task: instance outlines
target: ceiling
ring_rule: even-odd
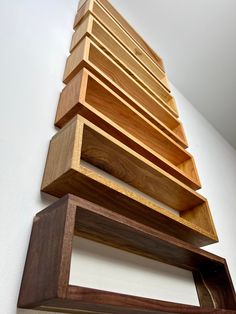
[[[169,79],[179,90],[210,122],[236,150],[236,51],[236,0],[123,0],[109,0],[116,8],[145,39],[150,45],[163,59]]]

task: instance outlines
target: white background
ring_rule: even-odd
[[[42,209],[53,201],[52,197],[40,195],[40,187],[49,141],[51,137],[56,131],[53,125],[59,94],[62,87],[61,81],[72,34],[72,27],[77,5],[77,0],[43,0],[39,1],[27,0],[13,1],[1,1],[0,20],[0,40],[1,44],[0,59],[1,104],[0,125],[1,129],[0,136],[1,161],[0,184],[1,191],[0,204],[0,250],[1,254],[0,265],[0,295],[1,313],[5,314],[28,313],[28,311],[17,311],[16,304],[24,264],[33,217],[37,211]],[[205,248],[210,251],[227,258],[228,263],[234,283],[236,285],[236,253],[234,248],[236,211],[236,152],[173,86],[172,91],[176,97],[181,119],[185,127],[190,146],[190,151],[194,154],[201,179],[203,188],[201,193],[208,198],[218,234],[221,242]],[[195,298],[193,283],[189,282],[189,274],[183,274],[183,278],[176,283],[172,277],[174,270],[160,266],[158,271],[161,275],[158,283],[158,287],[165,286],[165,279],[171,287],[169,294],[170,300],[176,298],[175,292],[179,289],[186,295],[186,302],[193,302]],[[84,266],[98,263],[97,259],[101,258],[99,264],[108,263],[104,260],[108,254],[104,251],[103,258],[97,255],[94,259],[88,256],[88,251],[92,252],[93,245],[87,244],[81,254],[82,259],[90,258]],[[124,263],[129,257],[124,255],[121,269],[117,263],[116,272],[120,272],[121,278],[127,265],[125,276],[130,285],[127,289],[132,290],[132,273],[127,272],[129,265]],[[154,286],[151,294],[155,293],[157,298],[161,295],[161,291],[156,291]],[[95,284],[102,284],[102,278],[97,277]],[[147,270],[140,267],[140,276]],[[176,271],[176,278],[180,274]],[[86,269],[81,270],[84,274]]]

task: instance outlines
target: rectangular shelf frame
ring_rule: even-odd
[[[83,19],[89,14],[91,14],[118,40],[151,74],[157,79],[158,79],[167,91],[170,92],[167,78],[166,73],[161,70],[160,68],[152,59],[135,41],[115,20],[101,4],[97,1],[93,0],[87,0],[84,4],[82,8],[78,11],[76,16],[74,25],[75,29],[75,33],[72,41],[71,52],[78,41],[77,37],[81,32],[79,23],[80,25]]]
[[[163,61],[160,56],[159,57],[156,53],[144,40],[135,30],[124,18],[111,4],[109,1],[105,0],[98,0],[99,3],[113,18],[129,35],[152,59],[162,70],[164,73],[165,71]],[[85,11],[86,9],[86,1],[80,2],[80,3],[77,11],[82,11],[79,9],[83,7],[82,12],[84,8]],[[75,23],[74,27],[77,27],[77,23],[76,25]],[[78,16],[77,14],[77,18],[78,20]],[[76,19],[75,22],[76,23]]]
[[[62,311],[66,312],[81,311],[88,311],[95,314],[101,313],[118,314],[124,313],[129,314],[179,313],[184,314],[235,314],[236,306],[235,293],[226,262],[223,258],[217,256],[197,248],[130,219],[107,209],[72,195],[67,195],[36,215],[34,220],[27,257],[18,300],[18,307],[39,310]],[[72,243],[74,236],[81,236],[108,245],[153,259],[168,264],[192,271],[199,299],[200,307],[133,296],[70,285],[69,279],[72,251]]]
[[[152,95],[166,107],[174,116],[178,117],[178,114],[174,98],[153,75],[150,74],[140,62],[129,53],[110,32],[109,33],[96,18],[90,14],[84,19],[83,19],[78,29],[73,36],[72,41],[73,49],[72,53],[69,58],[73,59],[76,54],[75,48],[84,37],[90,37],[96,44],[128,73],[132,77]],[[66,68],[63,81],[66,85],[70,81],[73,73],[68,73],[68,69]]]
[[[92,72],[118,93],[125,100],[147,117],[180,145],[185,148],[187,147],[187,142],[181,122],[168,111],[161,101],[156,99],[136,81],[118,64],[108,55],[92,41],[86,36],[78,45],[71,56],[67,60],[65,75],[70,75],[70,81],[84,66]],[[57,117],[56,123],[61,124]]]
[[[106,131],[113,136],[134,149],[171,174],[195,190],[199,189],[201,186],[194,160],[191,154],[186,151],[143,115],[133,106],[128,103],[112,90],[115,89],[109,87],[84,67],[64,89],[61,94],[57,112],[56,121],[63,121],[63,125],[77,114],[81,115]]]
[[[177,119],[178,115],[175,101],[170,91],[162,60],[157,55],[106,0],[81,0],[74,24],[75,30],[71,45],[71,54],[67,61],[64,77],[64,81],[67,85],[61,95],[55,124],[63,128],[51,139],[42,186],[42,191],[62,198],[35,216],[17,307],[29,309],[100,314],[152,314],[156,313],[207,314],[236,314],[236,299],[234,289],[226,263],[224,259],[193,246],[201,246],[218,241],[207,200],[193,190],[201,188],[193,157],[181,147],[187,148],[187,144],[182,125]],[[200,307],[133,296],[70,285],[69,279],[72,251],[72,241],[75,236],[79,236],[185,269],[192,271],[200,303]],[[101,170],[175,209],[181,212],[178,216],[158,206],[154,202],[90,167],[85,164],[87,163]],[[120,82],[108,68],[108,64],[129,82],[127,89],[123,89],[125,82]],[[105,64],[93,62],[94,57],[91,53],[91,47],[106,60]],[[139,125],[148,135],[145,140],[138,131]],[[158,104],[158,110],[162,118],[151,107],[154,103]],[[146,101],[145,106],[137,101],[143,97]],[[130,96],[127,91],[131,85],[133,89]],[[69,192],[81,196],[65,195]],[[129,120],[131,126],[125,121],[124,116]],[[88,67],[94,74],[82,67]],[[139,88],[139,92],[135,91],[135,86]],[[148,104],[148,98],[153,101]]]
[[[80,116],[77,116],[54,136],[51,141],[42,184],[42,191],[58,197],[71,193],[89,200],[116,211],[121,206],[124,215],[133,215],[134,220],[140,214],[147,216],[149,223],[162,231],[200,246],[216,242],[218,240],[207,201],[206,199],[131,149],[113,137]],[[103,174],[88,166],[85,162],[123,181],[163,203],[179,211],[180,216],[162,208],[153,201]]]

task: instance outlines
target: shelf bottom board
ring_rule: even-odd
[[[33,309],[38,310],[58,312],[68,313],[99,314],[162,314],[167,313],[190,314],[236,314],[235,310],[231,310],[206,308],[201,307],[157,300],[132,296],[100,290],[69,285],[66,298],[57,298],[49,300],[40,305],[39,304]]]

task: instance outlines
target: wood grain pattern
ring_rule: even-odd
[[[117,10],[113,7],[109,1],[105,0],[98,0],[98,1],[103,7],[116,21],[136,42],[140,45],[153,60],[162,70],[165,73],[163,61],[156,53],[143,39],[132,27]]]
[[[152,220],[152,214],[160,216],[158,227],[163,231],[195,244],[202,245],[218,241],[217,237],[206,199],[146,159],[135,152],[133,150],[80,116],[77,116],[54,136],[50,145],[42,186],[42,191],[60,197],[68,193],[72,193],[95,202],[116,211],[118,207],[122,207],[127,216],[134,211],[142,212]],[[87,166],[86,162],[123,181],[180,212],[180,217],[160,207],[153,201],[109,178]],[[157,218],[154,223],[157,224]],[[189,211],[189,215],[185,214]]]
[[[63,198],[36,215],[32,229],[32,233],[19,296],[18,306],[22,308],[57,311],[64,311],[69,313],[75,311],[92,311],[92,313],[137,313],[182,313],[206,313],[219,313],[231,314],[235,313],[236,307],[235,293],[227,267],[226,261],[222,258],[197,248],[193,246],[163,233],[146,225],[145,220],[141,223],[115,212],[72,195],[68,195]],[[162,262],[193,271],[196,287],[199,293],[200,307],[181,304],[127,295],[69,285],[69,273],[72,250],[72,239],[77,235],[84,237]],[[45,276],[45,266],[54,264],[59,266],[56,271],[62,276]],[[45,236],[53,233],[53,241],[45,241]],[[50,297],[51,286],[55,287],[56,293]],[[48,273],[55,271],[49,267]],[[52,252],[45,256],[44,252]],[[63,258],[64,264],[60,263]],[[42,282],[39,286],[38,281]],[[206,289],[207,293],[203,293]]]
[[[163,169],[194,189],[200,188],[200,182],[195,164],[192,156],[176,143],[154,124],[136,109],[135,103],[133,107],[114,92],[115,88],[111,88],[106,85],[88,70],[84,69],[74,77],[74,79],[63,89],[59,102],[56,121],[64,121],[60,124],[65,125],[65,123],[77,114],[79,114],[105,130],[110,134],[124,143],[156,164]],[[101,124],[101,120],[105,121],[107,125]]]
[[[179,313],[231,314],[236,313],[236,302],[235,293],[225,259],[219,257],[193,246],[201,246],[218,241],[207,200],[193,190],[201,187],[193,157],[181,147],[187,147],[182,124],[176,119],[178,115],[175,100],[169,92],[167,78],[162,66],[162,61],[144,41],[106,0],[81,0],[75,23],[76,28],[72,41],[72,53],[67,62],[64,79],[67,84],[61,95],[56,120],[58,126],[65,126],[51,139],[41,190],[58,197],[65,196],[35,216],[18,301],[18,307],[30,309],[72,313],[149,314]],[[75,236],[80,236],[168,264],[192,271],[200,303],[200,307],[174,303],[70,285],[69,278],[72,250],[72,241]],[[160,201],[179,211],[180,216],[160,207],[154,200]],[[118,180],[125,182],[133,189],[121,184]],[[153,198],[153,200],[140,193],[135,189]],[[78,196],[65,195],[71,192]]]
[[[82,8],[78,10],[75,20],[75,24],[76,26],[75,31],[71,45],[71,52],[81,38],[81,29],[80,24],[83,25],[82,20],[87,15],[90,13],[107,29],[107,31],[111,32],[114,37],[141,63],[151,74],[161,82],[166,89],[170,92],[168,84],[167,76],[145,51],[132,39],[129,35],[112,17],[97,1],[91,0],[87,0],[87,2]]]
[[[28,250],[18,303],[19,305],[27,303],[35,303],[40,300],[50,299],[58,297],[62,298],[66,296],[67,285],[69,278],[68,278],[70,267],[70,256],[63,254],[65,250],[72,249],[71,242],[73,237],[75,218],[75,209],[73,206],[72,211],[69,210],[67,202],[63,202],[59,201],[50,206],[45,212],[43,211],[34,217],[33,227]],[[37,289],[31,289],[32,286],[37,287]],[[33,269],[38,271],[28,271]],[[58,288],[58,282],[60,282],[60,286]],[[47,247],[46,243],[50,244]]]
[[[103,27],[101,23],[91,15],[88,15],[84,20],[83,18],[79,25],[78,30],[73,36],[72,42],[74,47],[86,36],[90,37],[100,47],[117,63],[132,77],[139,82],[139,84],[149,91],[157,100],[161,100],[166,109],[176,116],[178,116],[176,105],[175,101],[173,97],[163,86],[150,72],[146,70],[144,66],[126,50],[112,34],[107,31],[105,27]],[[64,77],[64,82],[67,84],[72,77],[72,74],[66,75],[68,69],[66,69]],[[76,54],[73,50],[71,58]],[[82,30],[86,30],[83,34]]]
[[[159,127],[159,128],[183,147],[186,148],[187,142],[182,125],[179,120],[174,117],[165,107],[165,106],[161,101],[156,99],[150,94],[136,81],[130,76],[113,60],[106,54],[93,42],[88,38],[84,38],[79,44],[71,56],[67,60],[65,75],[70,77],[70,79],[76,75],[84,66],[92,72],[107,85],[141,113]],[[58,126],[62,126],[60,119],[61,117],[56,116],[56,123]]]
[[[87,3],[89,2],[86,0],[80,0],[78,6],[78,11],[82,8],[80,7],[84,7],[86,4]]]

